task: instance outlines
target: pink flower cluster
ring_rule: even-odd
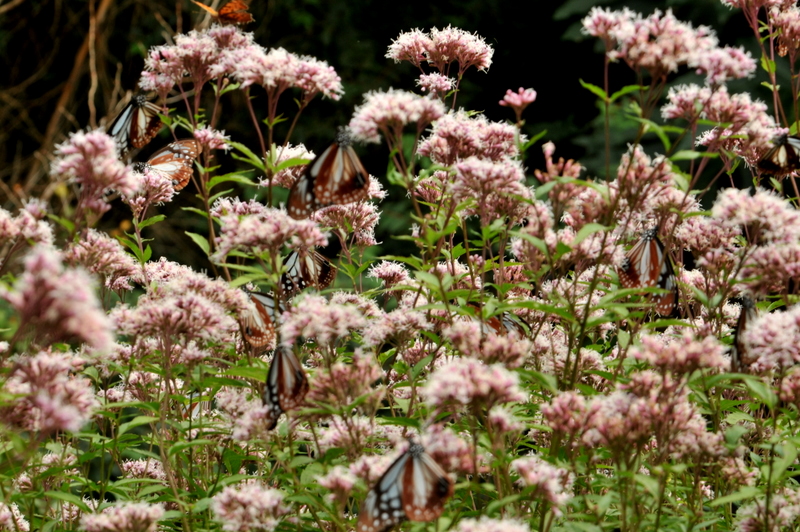
[[[697,341],[690,332],[686,332],[680,337],[667,340],[653,335],[645,335],[641,337],[641,347],[632,349],[631,355],[637,359],[646,361],[657,368],[671,371],[676,374],[689,374],[699,369],[712,368],[723,370],[729,368],[729,362],[724,355],[724,350],[716,338],[709,336]]]
[[[105,280],[105,286],[112,290],[131,290],[130,278],[138,274],[139,270],[133,257],[125,251],[120,243],[101,232],[90,228],[81,239],[71,244],[64,253],[65,262],[73,266],[81,265],[91,273],[100,276]]]
[[[220,216],[220,234],[217,244],[217,250],[211,257],[213,261],[221,262],[231,252],[235,250],[262,256],[271,255],[279,255],[283,246],[295,249],[312,249],[317,246],[327,246],[327,239],[314,221],[308,220],[296,220],[290,217],[285,210],[270,208],[251,201],[248,205],[250,212],[241,216],[234,212]]]
[[[658,10],[647,18],[626,8],[620,11],[594,7],[583,21],[585,32],[604,41],[609,58],[613,60],[623,59],[634,70],[646,69],[654,79],[663,79],[670,73],[677,72],[679,67],[683,65],[696,69],[698,73],[706,74],[708,83],[718,85],[730,79],[736,79],[750,76],[755,71],[756,63],[750,55],[742,50],[728,47],[718,48],[718,41],[712,30],[704,26],[694,28],[689,24],[677,20],[669,9],[665,14]]]
[[[421,393],[433,408],[441,410],[453,405],[471,406],[489,409],[496,404],[500,403],[525,401],[526,397],[519,387],[519,375],[508,370],[501,364],[488,365],[475,358],[457,358],[452,361],[437,368],[430,376],[427,382],[421,389]]]
[[[107,193],[114,190],[121,194],[131,196],[138,188],[138,182],[131,169],[118,160],[117,146],[113,138],[101,131],[71,133],[68,140],[56,147],[56,158],[52,165],[52,172],[57,179],[72,180],[81,185],[80,200],[80,207],[101,214],[111,209],[106,200]]]
[[[441,101],[427,98],[405,91],[393,89],[386,91],[372,91],[364,94],[364,102],[355,109],[354,114],[349,124],[349,128],[352,133],[354,139],[366,142],[379,143],[381,133],[389,140],[400,138],[404,126],[411,124],[415,125],[417,134],[430,124],[445,114],[445,108]]]
[[[510,519],[495,519],[483,516],[478,519],[471,518],[461,519],[458,523],[457,527],[453,529],[456,532],[530,532],[530,526],[526,523]]]
[[[95,283],[83,269],[64,268],[60,255],[55,249],[45,246],[36,246],[24,261],[25,270],[10,290],[0,287],[0,296],[7,300],[19,315],[20,327],[31,327],[38,338],[53,342],[77,339],[100,351],[110,349],[114,339],[112,324],[103,310],[94,290]]]
[[[20,209],[16,217],[12,217],[10,212],[0,208],[0,246],[13,244],[16,240],[21,238],[35,243],[51,245],[53,241],[53,230],[47,221],[43,219],[46,215],[46,209],[37,201],[32,201],[26,204],[24,208]]]
[[[166,173],[155,171],[145,168],[144,174],[136,174],[139,181],[139,189],[133,194],[123,195],[121,200],[130,207],[135,218],[140,220],[144,218],[149,207],[171,202],[176,193],[175,188],[170,175]]]
[[[513,460],[511,466],[519,475],[519,482],[526,486],[536,488],[530,496],[536,499],[544,499],[551,504],[555,515],[561,515],[561,509],[571,497],[570,493],[574,480],[572,476],[567,470],[556,467],[535,456]]]
[[[276,171],[273,177],[272,183],[287,188],[291,188],[300,176],[305,172],[308,162],[314,159],[315,155],[313,151],[309,151],[302,143],[295,146],[289,144],[284,147],[273,145],[270,154],[275,154],[275,159],[270,161],[272,166],[276,169],[288,164],[296,163]],[[269,182],[266,179],[259,182],[259,186],[269,186]]]
[[[13,503],[9,505],[0,501],[0,530],[12,532],[30,532],[30,524],[21,513],[17,504]]]
[[[285,316],[281,328],[282,345],[290,347],[296,343],[300,337],[315,339],[319,345],[332,345],[337,339],[347,336],[352,329],[356,329],[366,326],[365,318],[355,306],[328,302],[323,296],[313,295],[308,295],[299,300]]]
[[[429,136],[419,143],[418,154],[430,157],[434,162],[443,166],[452,166],[458,161],[471,157],[495,161],[502,161],[517,155],[517,132],[515,127],[504,123],[490,121],[483,115],[470,115],[463,111],[449,113],[436,120]]]
[[[97,514],[84,514],[80,522],[80,529],[86,532],[156,532],[158,521],[164,517],[164,509],[162,505],[142,502],[125,502],[116,504],[107,507]]]
[[[514,110],[518,124],[521,120],[521,115],[525,108],[536,100],[537,94],[534,89],[525,89],[520,87],[516,93],[509,89],[503,99],[498,103],[502,106],[510,107]]]
[[[283,494],[277,490],[267,488],[259,484],[251,483],[238,486],[229,486],[213,497],[211,507],[215,520],[222,524],[222,530],[230,532],[271,531],[275,529],[280,522],[280,518],[288,512],[288,508],[283,504]]]
[[[434,28],[427,34],[418,29],[400,34],[389,47],[386,57],[392,59],[396,62],[409,61],[419,68],[424,60],[445,74],[451,62],[459,62],[459,79],[467,69],[473,66],[480,71],[485,71],[490,67],[494,50],[483,38],[460,29],[449,26],[441,30]]]

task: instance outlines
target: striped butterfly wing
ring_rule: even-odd
[[[180,191],[187,185],[193,174],[194,166],[194,161],[200,153],[200,145],[195,139],[185,139],[173,142],[158,151],[150,158],[146,164],[148,169],[158,172],[169,177],[172,181],[175,191]]]
[[[758,168],[765,172],[778,176],[782,176],[790,174],[800,168],[800,138],[783,134],[772,141],[776,145],[768,151],[757,163]]]
[[[400,456],[385,472],[370,491],[361,509],[357,526],[357,532],[383,532],[405,519],[416,521],[430,521],[439,517],[444,510],[444,501],[453,493],[453,482],[436,462],[426,454],[422,445],[411,443],[409,449]]]
[[[307,378],[299,361],[291,349],[283,346],[276,350],[267,375],[266,385],[263,398],[264,403],[268,408],[268,429],[273,429],[276,425],[281,413],[288,412],[301,406],[309,387]]]
[[[253,348],[260,349],[268,349],[275,344],[277,336],[276,327],[277,313],[282,310],[272,294],[259,292],[248,292],[255,311],[249,311],[241,317],[241,323],[243,335],[245,339]]]
[[[194,0],[191,1],[206,11],[221,24],[244,24],[254,22],[252,14],[248,12],[249,7],[248,4],[241,0],[233,0],[227,3],[217,11],[210,7]]]
[[[741,336],[747,329],[749,324],[758,317],[758,312],[754,302],[750,297],[742,297],[742,307],[738,318],[731,349],[731,371],[737,373],[747,373],[747,367],[755,361],[749,355]]]
[[[657,229],[653,228],[645,232],[640,239],[627,254],[622,266],[617,270],[621,286],[625,288],[631,288],[652,287],[657,285],[662,265],[665,261],[664,248],[656,234]]]
[[[313,250],[309,250],[301,252],[294,251],[288,256],[285,263],[286,271],[281,278],[282,289],[287,299],[308,287],[312,287],[321,290],[330,285],[335,278],[336,271],[332,264],[321,254]]]
[[[666,292],[664,292],[652,295],[656,313],[662,316],[668,317],[674,315],[677,309],[679,298],[677,280],[670,262],[669,258],[665,257],[661,267],[657,286]]]
[[[107,131],[116,141],[121,155],[125,155],[131,148],[142,148],[152,140],[160,130],[162,125],[159,115],[161,111],[160,107],[148,101],[143,94],[133,96],[109,126]]]
[[[345,204],[367,199],[369,190],[369,175],[352,147],[346,134],[340,134],[335,142],[309,164],[304,173],[291,188],[287,204],[287,211],[292,218],[299,219],[308,218],[315,210],[335,204]]]

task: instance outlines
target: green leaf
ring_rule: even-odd
[[[166,219],[166,215],[160,214],[151,217],[144,220],[138,224],[139,230],[149,226],[164,220]]]
[[[223,373],[223,375],[244,378],[259,381],[264,381],[268,372],[267,368],[251,367],[235,367],[229,369]]]
[[[246,185],[256,186],[256,183],[250,178],[241,174],[241,172],[237,172],[213,177],[208,183],[208,190],[212,189],[217,185],[221,183],[230,182],[234,182]]]
[[[210,255],[210,246],[208,241],[204,236],[194,233],[187,231],[186,230],[185,234],[191,238],[204,252],[206,255]]]
[[[588,90],[600,98],[604,102],[608,102],[609,100],[607,93],[601,88],[595,85],[585,82],[581,79],[578,80],[581,86]]]
[[[573,248],[589,236],[597,232],[602,232],[608,230],[608,228],[600,224],[594,223],[588,223],[581,228],[575,236],[571,243],[571,245]]]
[[[628,85],[617,91],[612,94],[610,98],[610,102],[613,102],[619,98],[625,95],[633,92],[642,91],[646,91],[648,87],[644,87],[640,85]]]
[[[708,503],[712,507],[714,507],[755,497],[762,493],[758,487],[752,487],[748,486],[734,493],[716,499]]]
[[[84,511],[89,512],[90,510],[82,498],[74,494],[68,492],[54,491],[48,491],[44,493],[44,496],[48,498],[55,499],[74,504]]]
[[[148,425],[153,423],[159,421],[160,418],[151,416],[136,416],[132,421],[125,423],[121,424],[118,431],[117,436],[121,436],[131,429],[144,425]]]

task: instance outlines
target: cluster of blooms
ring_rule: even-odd
[[[157,523],[164,515],[163,505],[132,502],[116,504],[107,507],[97,514],[84,514],[80,522],[80,529],[89,532],[127,532],[135,530],[142,532],[155,532],[157,528]]]
[[[288,508],[283,504],[283,494],[277,490],[267,488],[256,483],[249,483],[239,486],[229,486],[213,497],[211,506],[215,519],[222,524],[222,529],[226,531],[235,532],[258,530],[269,532],[276,528],[282,516],[288,512]]]

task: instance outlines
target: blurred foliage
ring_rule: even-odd
[[[536,3],[530,16],[521,12],[520,5],[507,0],[422,2],[415,0],[391,5],[365,0],[351,2],[252,0],[250,9],[257,21],[247,28],[264,47],[283,47],[294,53],[307,54],[329,62],[341,76],[347,94],[338,102],[318,99],[305,111],[291,140],[320,153],[334,135],[335,127],[346,123],[365,91],[392,88],[414,89],[417,73],[410,64],[395,64],[384,57],[389,43],[402,31],[452,25],[480,34],[495,48],[494,63],[487,73],[468,72],[458,98],[459,106],[483,111],[491,120],[511,120],[511,113],[497,104],[507,89],[536,88],[539,99],[527,110],[525,131],[530,137],[546,129],[544,140],[551,140],[557,144],[556,156],[581,160],[589,176],[604,175],[603,119],[593,96],[580,86],[579,79],[602,86],[602,46],[580,32],[580,19],[596,4],[648,13],[656,9],[672,9],[680,19],[714,27],[724,44],[752,46],[752,35],[742,16],[716,0],[616,1],[599,4],[591,0],[571,0],[561,3]],[[56,214],[60,209],[58,191],[49,185],[47,173],[51,148],[73,131],[107,123],[137,82],[148,48],[169,42],[172,36],[207,23],[205,14],[188,0],[157,2],[150,0],[32,0],[0,4],[0,44],[3,75],[0,85],[0,206],[12,210],[28,197],[48,198]],[[186,190],[179,200],[166,208],[175,235],[160,234],[158,240],[175,242],[170,248],[156,249],[155,254],[203,267],[201,257],[181,232],[201,230],[202,220],[184,215],[180,209],[196,201]],[[385,253],[396,253],[394,235],[406,232],[408,205],[402,191],[390,189],[382,208],[384,215],[377,235]],[[257,142],[240,93],[234,91],[224,101],[225,122],[219,125],[234,139],[254,147]],[[617,160],[635,134],[635,125],[620,107],[612,119],[611,162]],[[383,146],[372,145],[359,148],[366,167],[380,178],[385,172],[386,156]],[[611,68],[612,91],[637,80],[626,66],[618,63]],[[757,78],[731,84],[731,92],[749,90],[757,97],[768,97]],[[127,214],[121,208],[118,215],[108,214],[100,226],[113,233],[124,229]],[[530,172],[543,164],[537,148],[525,162]],[[662,151],[656,136],[648,136],[643,143],[650,153]],[[238,168],[232,158],[223,156],[221,172]],[[674,83],[685,83],[698,79],[693,73],[683,73]],[[143,160],[162,143],[155,141],[137,157]],[[254,90],[256,109],[266,101],[263,95]],[[284,113],[293,113],[293,103],[286,97]],[[93,16],[97,21],[93,48],[91,28]],[[89,63],[95,64],[94,84]],[[158,231],[169,230],[165,223]]]

